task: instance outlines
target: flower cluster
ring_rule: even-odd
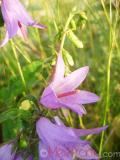
[[[51,120],[45,117],[40,117],[36,124],[36,132],[39,138],[38,141],[39,145],[38,149],[39,155],[39,160],[71,160],[75,157],[86,159],[98,159],[98,156],[94,149],[91,148],[90,143],[82,138],[81,137],[92,134],[98,134],[107,128],[106,126],[100,128],[86,129],[77,129],[66,127],[62,121],[57,117],[55,117]],[[54,72],[52,81],[50,83],[44,90],[39,102],[44,107],[51,109],[67,108],[75,112],[81,116],[85,115],[86,111],[83,105],[96,102],[101,99],[95,94],[87,91],[77,89],[81,83],[85,80],[89,70],[89,67],[87,66],[80,68],[66,76],[65,75],[65,66],[63,58],[61,53],[59,53],[57,59]],[[7,43],[9,39],[13,38],[17,33],[21,33],[24,38],[27,34],[26,30],[26,26],[33,26],[42,29],[46,28],[43,25],[39,24],[33,20],[28,14],[23,6],[19,0],[12,0],[12,4],[10,0],[2,0],[1,5],[1,9],[6,29],[6,34],[5,38],[1,44],[1,47]],[[32,153],[26,154],[26,150],[19,150],[14,142],[9,143],[4,145],[0,148],[0,160],[22,160],[24,159],[29,160],[33,160],[33,157]]]

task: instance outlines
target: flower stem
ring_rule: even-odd
[[[106,104],[105,108],[104,117],[103,126],[105,126],[107,121],[107,117],[109,112],[110,98],[110,85],[111,69],[112,58],[113,44],[114,36],[113,38],[114,34],[113,35],[112,21],[112,17],[111,0],[110,1],[110,14],[109,16],[110,18],[108,18],[108,16],[107,12],[105,12],[106,14],[107,21],[109,19],[109,25],[110,25],[109,28],[110,26],[109,37],[109,53],[108,57],[107,70],[107,82],[106,87],[107,85],[106,94]],[[100,148],[99,152],[100,156],[102,154],[103,146],[103,145],[105,134],[104,130],[102,133],[100,144]],[[106,10],[106,9],[103,1],[101,0],[103,7],[104,11],[107,11]]]
[[[18,57],[15,46],[13,41],[11,39],[10,43],[11,41],[11,44],[14,55],[15,58],[17,63],[19,73],[21,77],[22,82],[25,88],[26,91],[26,84],[22,70]]]
[[[77,116],[79,117],[80,127],[84,129],[85,127],[82,120],[81,116]]]
[[[74,15],[75,14],[70,13],[67,21],[64,28],[63,33],[62,40],[61,41],[59,53],[63,54],[62,53],[63,49],[66,36],[69,25]]]

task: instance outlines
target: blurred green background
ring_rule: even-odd
[[[31,101],[38,100],[42,91],[47,84],[50,78],[52,65],[55,63],[56,53],[58,50],[61,42],[61,38],[64,33],[64,28],[70,14],[75,14],[66,31],[66,36],[63,53],[66,66],[66,74],[80,67],[87,65],[90,67],[90,71],[85,81],[80,88],[86,90],[92,91],[101,96],[101,101],[95,104],[90,105],[86,105],[87,115],[81,119],[76,115],[78,114],[70,113],[70,126],[91,128],[101,126],[106,123],[109,127],[104,135],[88,136],[87,139],[91,140],[94,147],[98,150],[102,150],[102,152],[119,152],[120,148],[120,74],[120,0],[51,0],[25,0],[24,4],[31,15],[35,20],[47,26],[47,29],[43,31],[28,27],[28,40],[26,41],[16,36],[14,39],[14,44],[9,42],[6,46],[0,49],[0,121],[1,125],[0,130],[1,135],[0,138],[1,142],[9,140],[16,136],[21,127],[21,117],[29,118],[32,116],[28,113],[18,113],[18,109],[24,99]],[[0,39],[2,40],[4,36],[4,27],[0,27]],[[120,159],[119,157],[109,157],[108,159]],[[27,105],[26,100],[23,106],[24,110]],[[14,52],[18,55],[16,59]],[[101,158],[106,159],[108,158]]]

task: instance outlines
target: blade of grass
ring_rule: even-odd
[[[26,91],[26,84],[22,70],[18,57],[15,46],[14,42],[11,40],[10,43],[11,41],[11,45],[15,59],[18,67],[19,74],[20,74],[23,85],[25,88]]]
[[[107,85],[106,96],[106,104],[104,114],[103,126],[105,126],[107,122],[107,118],[109,113],[110,97],[110,85],[111,69],[112,59],[113,45],[113,41],[114,37],[113,39],[114,33],[113,35],[112,20],[112,6],[111,8],[112,3],[111,0],[109,1],[110,5],[110,10],[109,17],[107,11],[105,7],[105,5],[103,1],[104,0],[101,0],[102,5],[107,19],[109,23],[109,29],[110,27],[109,36],[109,53],[108,57],[107,72],[107,82],[106,87]],[[101,156],[103,148],[103,144],[105,136],[105,131],[103,131],[102,134],[100,144],[100,148],[99,153]]]

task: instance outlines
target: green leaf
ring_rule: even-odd
[[[1,113],[0,114],[0,123],[1,123],[7,120],[13,120],[17,118],[18,116],[18,112],[20,111],[16,108],[10,108],[12,109],[8,109],[8,110]]]
[[[72,56],[70,55],[68,51],[64,49],[63,52],[64,57],[67,61],[70,66],[73,66],[74,65],[74,61]]]
[[[68,37],[73,44],[78,48],[83,48],[83,44],[81,40],[79,40],[79,39],[74,33],[71,29],[68,33]]]
[[[12,100],[17,96],[21,94],[25,91],[25,89],[22,82],[20,75],[18,75],[15,77],[10,78],[9,83],[8,81],[8,86],[3,88],[1,88],[0,93],[0,99],[4,102],[6,102]],[[23,73],[25,80],[27,89],[29,90],[30,89],[36,84],[38,80],[37,81],[37,77],[40,73],[40,72],[43,68],[43,62],[39,61],[35,61],[30,64],[25,66],[24,68],[23,66]]]
[[[6,111],[5,111],[1,113],[0,114],[0,123],[2,123],[8,120],[14,120],[18,118],[21,119],[27,120],[32,117],[32,116],[29,110],[25,110],[18,107],[19,108],[11,108]]]

